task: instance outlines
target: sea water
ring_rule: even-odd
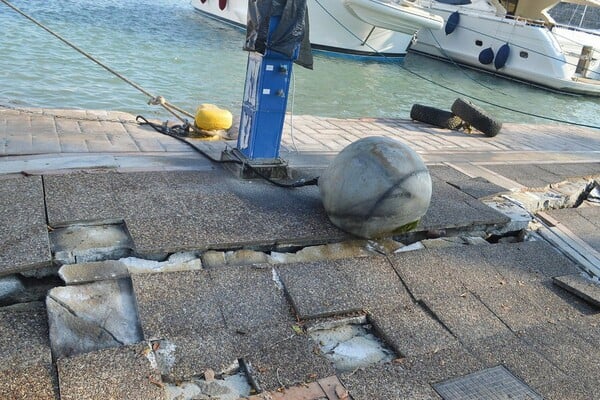
[[[155,96],[161,95],[170,102],[193,113],[200,103],[213,103],[239,114],[244,85],[247,55],[242,48],[246,34],[241,30],[210,19],[195,11],[187,0],[10,0],[13,4],[63,37]],[[396,60],[381,62],[359,60],[315,53],[314,71],[295,66],[287,110],[294,113],[338,117],[391,117],[408,118],[411,106],[416,103],[447,109],[457,97],[473,96],[478,104],[502,121],[552,123],[539,117],[545,117],[600,127],[600,98],[558,94],[410,53],[402,63]],[[148,97],[97,65],[0,2],[0,103],[14,107],[72,108],[118,110],[158,118],[169,116],[160,107],[147,105]]]

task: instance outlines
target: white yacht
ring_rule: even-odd
[[[424,27],[432,30],[441,29],[443,25],[443,18],[405,2],[398,3],[375,0],[308,0],[310,42],[315,49],[360,56],[395,58],[405,56],[416,31]],[[246,27],[248,0],[192,0],[191,3],[196,10],[210,17],[241,27]]]
[[[487,71],[502,76],[563,92],[600,96],[600,35],[595,31],[557,24],[547,11],[561,0],[502,0],[502,4],[497,0],[414,0],[413,4],[442,17],[445,22],[444,29],[434,30],[424,28],[418,31],[412,51]],[[600,6],[599,0],[568,0],[588,6]]]

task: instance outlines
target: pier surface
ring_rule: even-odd
[[[585,278],[600,272],[600,207],[592,191],[600,185],[600,131],[563,125],[505,124],[497,137],[439,129],[405,119],[343,119],[306,116],[287,116],[281,154],[296,175],[317,176],[343,147],[365,136],[387,136],[405,143],[418,152],[429,167],[434,189],[430,209],[413,233],[366,242],[337,229],[327,218],[316,187],[282,189],[261,181],[243,181],[179,141],[137,124],[129,113],[84,110],[16,109],[0,106],[0,392],[0,399],[151,399],[234,398],[222,379],[241,371],[250,399],[418,399],[499,398],[589,399],[597,397],[597,378],[600,373],[600,297],[597,281]],[[318,334],[339,329],[367,330],[352,339],[354,344],[377,335],[388,358],[363,364],[342,365]],[[236,142],[188,139],[194,146],[217,158]],[[368,347],[352,348],[358,355]]]

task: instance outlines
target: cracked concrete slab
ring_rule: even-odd
[[[62,400],[84,400],[120,399],[143,400],[151,399],[166,400],[165,392],[159,371],[157,369],[152,351],[146,343],[141,343],[135,345],[106,349],[58,360],[58,371],[60,386],[60,396]]]
[[[506,192],[506,189],[493,183],[482,177],[473,177],[475,178],[459,179],[453,179],[448,181],[449,184],[476,199],[480,199],[496,195],[503,192]]]
[[[258,326],[284,322],[291,322],[295,321],[284,293],[273,279],[273,273],[272,266],[265,264],[253,266],[231,267],[219,267],[210,269],[209,272],[213,282],[216,299],[222,311],[226,326],[231,329],[250,331]]]
[[[399,357],[405,357],[437,351],[458,345],[457,340],[437,321],[417,304],[407,304],[389,307],[385,305],[369,313],[369,320],[375,327],[377,331],[388,344],[395,350]]]
[[[67,357],[109,347],[115,347],[139,342],[142,337],[132,292],[131,285],[127,279],[111,281],[104,281],[80,285],[54,288],[49,293],[46,301],[50,330],[50,339],[53,353],[56,358]]]

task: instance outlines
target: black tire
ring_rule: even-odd
[[[461,118],[467,123],[487,136],[492,137],[496,136],[500,131],[502,127],[502,123],[490,116],[482,109],[476,105],[464,99],[459,98],[456,99],[451,108],[452,112]]]
[[[463,126],[463,120],[459,117],[448,111],[418,104],[414,104],[411,109],[410,116],[411,119],[447,129],[456,130]]]

